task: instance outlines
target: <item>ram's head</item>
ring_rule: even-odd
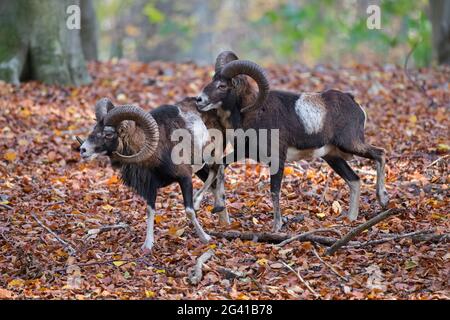
[[[236,94],[240,96],[240,99],[246,102],[252,100],[239,111],[244,112],[253,110],[261,106],[265,101],[269,92],[270,87],[264,69],[255,63],[245,60],[239,60],[237,56],[231,51],[224,51],[217,57],[215,67],[215,74],[211,82],[207,84],[197,98],[197,103],[199,111],[207,111],[219,108],[224,100],[228,98],[230,94]],[[253,95],[253,91],[248,89],[248,83],[243,75],[249,76],[255,81],[258,86],[259,91],[255,100]]]
[[[158,126],[151,114],[136,106],[127,105],[123,106],[114,106],[112,102],[106,98],[102,98],[95,104],[96,123],[92,131],[89,135],[86,141],[76,137],[80,144],[80,154],[83,159],[89,160],[93,159],[99,155],[107,155],[119,161],[126,163],[138,163],[146,160],[150,158],[157,148],[159,137],[159,131]],[[136,153],[129,155],[125,155],[120,153],[125,142],[124,137],[134,138],[129,135],[138,134],[135,125],[141,128],[144,140],[140,149]]]

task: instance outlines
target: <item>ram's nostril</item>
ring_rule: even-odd
[[[81,149],[80,147],[80,152],[83,153],[85,153],[87,151],[86,148],[82,147]]]
[[[197,96],[196,99],[197,102],[202,102],[202,97],[201,96]]]

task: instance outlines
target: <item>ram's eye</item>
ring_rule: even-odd
[[[218,87],[220,90],[226,90],[227,89],[227,85],[223,84],[219,84]]]

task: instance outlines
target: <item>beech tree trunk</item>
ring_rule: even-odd
[[[450,64],[450,1],[446,0],[430,0],[430,18],[432,25],[432,32],[433,46],[434,54],[439,64]]]
[[[91,79],[87,71],[81,44],[80,29],[69,29],[66,24],[66,20],[69,16],[66,12],[68,5],[80,5],[80,0],[9,0],[0,2],[0,79],[12,83],[29,80],[38,80],[49,84],[72,85],[79,85],[89,83]]]
[[[93,0],[80,0],[81,8],[81,39],[83,52],[84,56],[87,61],[98,60],[98,28],[95,10],[93,3]]]

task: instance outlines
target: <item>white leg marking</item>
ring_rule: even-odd
[[[389,202],[389,196],[385,187],[385,163],[384,156],[382,161],[376,163],[377,177],[376,187],[377,193],[377,197],[380,204],[383,208],[387,207],[387,206]]]
[[[277,232],[281,229],[282,225],[282,219],[279,204],[279,199],[280,195],[275,193],[271,193],[272,199],[273,208],[274,212],[274,218],[273,231],[276,232]]]
[[[355,180],[357,181],[349,181],[348,184],[350,191],[349,207],[348,218],[352,221],[356,220],[358,216],[359,210],[360,194],[360,190],[361,184],[360,180]]]
[[[215,199],[214,204],[214,208],[223,208],[223,210],[219,212],[217,212],[219,216],[219,224],[221,225],[225,225],[225,226],[230,224],[230,219],[227,210],[225,201],[224,178],[224,166],[220,166],[217,174],[216,187],[213,191],[214,197]]]
[[[142,247],[143,250],[151,250],[153,246],[154,242],[154,224],[155,210],[149,206],[147,206],[147,223],[146,238],[144,243]]]
[[[211,185],[215,178],[214,173],[212,170],[210,170],[208,176],[207,180],[205,181],[203,186],[198,190],[194,196],[194,210],[198,210],[200,207],[201,202],[207,190],[209,190]]]
[[[194,226],[196,232],[202,242],[207,243],[211,240],[211,238],[203,229],[197,219],[196,216],[195,212],[193,208],[186,208],[186,213]]]

